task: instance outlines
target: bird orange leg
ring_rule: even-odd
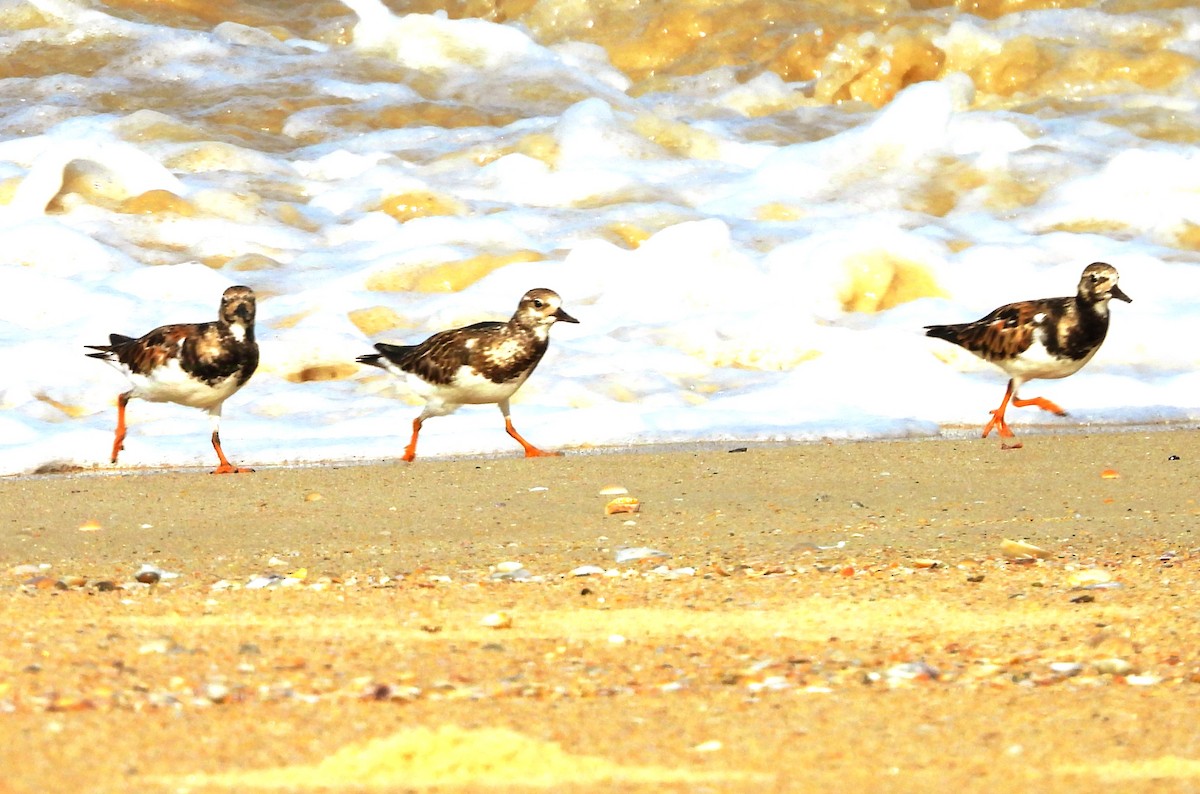
[[[1028,399],[1022,399],[1014,397],[1011,404],[1015,407],[1024,407],[1030,405],[1034,405],[1042,409],[1060,416],[1067,416],[1066,411],[1054,403],[1044,398],[1040,397]]]
[[[124,393],[119,395],[117,403],[118,411],[118,418],[114,442],[111,454],[111,463],[115,464],[117,462],[119,453],[123,448],[123,444],[126,436],[126,427],[125,416],[126,408],[129,398],[129,393]]]
[[[982,437],[986,438],[995,426],[1001,438],[1013,438],[1014,435],[1005,420],[1005,411],[1014,392],[1012,380],[1010,380],[1003,400],[999,408],[991,411],[992,418],[985,426]],[[1002,449],[1017,449],[1022,447],[1022,442],[1002,443]],[[1018,405],[1017,401],[1013,399],[1013,404]]]
[[[219,466],[210,473],[215,474],[244,473],[253,472],[253,469],[236,467],[231,464],[224,455],[220,442],[218,430],[214,430],[212,434],[212,444],[219,458]]]
[[[410,462],[415,459],[417,441],[419,433],[423,424],[423,420],[419,417],[413,420],[413,432],[409,443],[406,448],[402,459],[406,462]]]
[[[525,451],[525,457],[560,456],[562,453],[551,451],[544,451],[535,447],[527,441],[515,430],[510,417],[505,416],[505,424],[507,433],[522,445]]]

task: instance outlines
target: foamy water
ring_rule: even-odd
[[[419,405],[386,372],[353,364],[376,341],[412,343],[441,328],[509,316],[527,288],[552,287],[581,324],[555,326],[549,354],[513,401],[514,425],[537,446],[560,450],[668,442],[975,435],[1003,394],[1005,375],[953,346],[923,336],[922,325],[975,319],[1005,301],[1072,294],[1083,266],[1098,259],[1115,264],[1133,304],[1115,304],[1109,339],[1086,369],[1066,380],[1032,382],[1024,395],[1044,394],[1071,411],[1065,420],[1028,408],[1009,412],[1015,430],[1191,421],[1200,416],[1200,254],[1200,10],[1025,10],[989,20],[939,8],[837,39],[815,69],[797,53],[739,69],[724,62],[752,59],[754,17],[728,19],[728,31],[687,29],[690,50],[661,65],[662,40],[605,41],[571,6],[537,3],[526,16],[504,22],[391,12],[373,0],[297,7],[295,26],[232,11],[220,19],[142,18],[99,4],[43,0],[0,8],[0,165],[0,473],[20,473],[58,466],[107,467],[122,375],[83,353],[113,332],[137,336],[163,323],[213,320],[222,289],[240,282],[258,291],[262,365],[248,386],[226,403],[221,439],[239,465],[391,458],[400,455]],[[214,464],[201,411],[133,401],[122,467]],[[425,424],[418,455],[519,454],[494,406],[475,406]],[[818,42],[822,34],[796,24],[795,41]]]

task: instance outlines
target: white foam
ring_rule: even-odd
[[[801,101],[811,86],[720,68],[637,98],[597,47],[572,41],[544,48],[518,27],[435,15],[395,15],[373,0],[353,0],[361,18],[352,47],[284,41],[229,22],[208,33],[126,22],[70,3],[37,0],[68,23],[43,31],[0,31],[0,44],[77,36],[72,26],[86,20],[90,37],[129,37],[138,52],[89,75],[24,79],[21,100],[0,107],[0,180],[22,180],[0,212],[0,473],[57,465],[108,466],[117,394],[129,387],[117,372],[83,354],[113,332],[136,336],[162,323],[213,320],[223,288],[241,282],[259,291],[260,371],[225,407],[221,438],[232,461],[249,464],[398,457],[421,406],[394,378],[367,366],[347,379],[301,382],[298,373],[346,367],[378,341],[413,343],[445,327],[510,316],[521,293],[536,285],[556,289],[580,325],[556,324],[547,358],[513,400],[513,421],[525,437],[545,448],[657,442],[975,435],[1004,392],[1003,372],[921,331],[924,324],[971,320],[1010,300],[1071,294],[1083,266],[1096,259],[1115,263],[1133,304],[1114,303],[1111,335],[1094,360],[1072,378],[1028,385],[1071,411],[1064,420],[1024,408],[1009,419],[1064,427],[1197,419],[1199,415],[1200,265],[1179,237],[1200,220],[1200,161],[1190,145],[1145,140],[1088,112],[1048,118],[977,107],[966,75],[909,87],[880,112],[808,107]],[[339,98],[367,113],[410,102],[468,102],[518,119],[503,127],[340,128],[339,104],[299,109],[284,120],[275,146],[156,137],[159,127],[205,128],[156,110],[97,116],[60,102],[67,95],[110,92],[164,78],[181,91],[236,93],[246,83],[277,81],[292,95]],[[200,410],[133,402],[123,466],[213,465],[208,422]],[[1073,36],[1120,37],[1130,33],[1098,13],[1067,11],[957,20],[943,39],[945,47],[997,51],[1007,40],[1060,25]],[[425,426],[420,455],[520,454],[493,406],[470,406]],[[455,294],[367,291],[371,276],[512,251],[536,251],[543,260],[504,265]],[[191,217],[126,215],[75,197],[47,215],[68,164],[81,162],[118,198],[161,188],[187,198],[198,211]],[[927,271],[943,293],[867,315],[844,309],[871,261],[890,258]],[[1046,186],[1027,207],[994,200],[986,183],[936,217],[913,207],[937,169],[956,159],[996,181]],[[462,211],[400,223],[378,209],[384,197],[423,190],[453,199]],[[413,86],[366,81],[354,65],[381,55],[424,73],[438,96],[425,96]],[[1184,87],[1108,97],[1114,108],[1196,107]],[[391,308],[402,324],[368,337],[349,319],[352,311]],[[210,269],[199,260],[262,253],[274,263],[255,270]],[[1153,11],[1159,29],[1181,31],[1167,46],[1187,48],[1185,11]],[[1056,231],[1095,223],[1121,225],[1114,235]],[[767,137],[760,113],[776,113]]]

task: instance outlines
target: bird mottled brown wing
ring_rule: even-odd
[[[87,355],[121,363],[133,374],[146,375],[155,369],[166,364],[173,357],[178,356],[181,341],[187,336],[189,328],[184,325],[168,325],[157,328],[140,338],[135,339],[118,334],[110,334],[110,344],[106,346],[87,346],[101,352]]]
[[[471,338],[477,338],[480,331],[494,331],[504,324],[497,322],[482,322],[465,327],[437,333],[417,345],[405,346],[378,343],[374,346],[380,354],[359,357],[359,362],[381,366],[380,358],[384,358],[402,371],[411,373],[432,384],[449,385],[461,367],[470,363],[472,351],[467,343]]]
[[[222,325],[214,322],[191,325],[178,324],[162,326],[137,339],[111,333],[109,346],[87,346],[100,352],[87,355],[121,363],[133,374],[147,375],[157,368],[166,365],[172,358],[178,358],[183,369],[197,379],[210,385],[231,376],[236,376],[239,384],[244,384],[256,370],[259,359],[258,346],[251,340],[240,342]]]
[[[399,346],[380,343],[374,345],[380,354],[358,357],[361,363],[382,366],[381,357],[400,369],[435,385],[450,385],[462,367],[467,366],[495,383],[510,381],[530,371],[544,355],[547,345],[534,334],[507,323],[488,321],[435,334],[420,344],[412,346]]]
[[[927,335],[954,343],[987,360],[995,361],[1013,358],[1028,350],[1034,341],[1036,328],[1049,315],[1058,316],[1053,301],[1030,301],[1006,305],[997,309],[982,319],[969,323],[950,325],[935,325],[926,327]]]

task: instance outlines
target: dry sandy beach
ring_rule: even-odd
[[[202,472],[65,474],[0,480],[0,759],[2,792],[94,791],[552,790],[735,791],[1192,791],[1200,789],[1200,635],[1197,588],[1200,449],[1193,430],[1032,436],[1026,428],[1023,451],[1002,451],[995,439],[875,442],[567,455],[557,459],[505,458],[261,470],[251,475],[211,477]],[[641,502],[641,513],[606,515],[607,486],[622,486]],[[618,550],[642,547],[665,555],[617,563]],[[144,563],[166,572],[157,583],[134,581]],[[1005,539],[1037,545],[1023,558]]]

